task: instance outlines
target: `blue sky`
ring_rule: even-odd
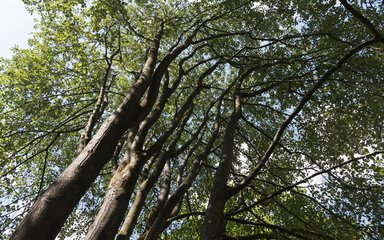
[[[12,52],[10,49],[16,45],[22,48],[26,48],[28,46],[27,43],[28,38],[30,37],[33,30],[33,18],[26,10],[22,1],[20,0],[0,0],[0,57],[4,57],[9,58],[12,56]]]

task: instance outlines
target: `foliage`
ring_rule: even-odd
[[[172,60],[161,80],[159,94],[151,110],[161,109],[159,117],[147,130],[141,152],[151,155],[140,173],[136,187],[155,171],[157,162],[170,149],[183,150],[169,158],[172,169],[168,199],[173,195],[209,145],[210,139],[214,140],[199,168],[199,172],[183,197],[178,213],[168,217],[160,239],[198,239],[216,172],[223,160],[223,145],[226,128],[229,124],[236,94],[241,95],[241,115],[235,127],[234,152],[229,178],[223,180],[228,189],[243,187],[226,201],[224,212],[226,238],[249,236],[282,239],[384,239],[383,221],[384,147],[384,83],[382,73],[384,69],[384,36],[379,37],[358,17],[337,1],[198,1],[179,0],[161,1],[99,1],[65,0],[49,1],[25,0],[26,7],[40,16],[29,49],[15,50],[12,59],[1,59],[0,66],[0,226],[5,238],[11,234],[35,200],[47,189],[78,154],[80,137],[100,100],[105,106],[90,133],[95,134],[102,124],[120,105],[142,72],[158,23],[164,20],[164,32],[160,43],[157,67],[167,60],[168,55],[192,36],[191,43]],[[123,164],[124,153],[129,151],[130,144],[125,133],[121,139],[122,151],[106,165],[64,225],[58,239],[84,236],[100,207],[112,176],[116,171],[115,164]],[[351,6],[382,34],[384,18],[382,1],[350,1]],[[165,176],[163,172],[148,194],[133,235],[137,237],[144,232],[151,208],[157,203]],[[304,106],[288,125],[272,153],[260,170],[245,186],[241,185],[260,165],[275,135],[304,100]],[[307,93],[325,76],[327,76],[315,92],[306,100]],[[346,55],[361,44],[366,45],[344,60]],[[151,152],[163,138],[167,138],[157,151]],[[165,95],[170,91],[162,110],[161,97]],[[178,118],[178,113],[187,118],[185,126]],[[214,127],[220,121],[219,133],[215,136]],[[184,111],[192,95],[194,104]],[[137,128],[145,123],[144,118],[137,123]],[[165,137],[170,128],[173,133]]]

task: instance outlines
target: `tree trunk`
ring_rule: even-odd
[[[129,239],[133,231],[135,225],[145,201],[148,194],[158,179],[166,163],[173,157],[175,157],[181,153],[181,149],[177,151],[175,149],[178,142],[184,129],[183,129],[192,111],[189,111],[183,119],[176,117],[176,119],[181,119],[173,122],[176,124],[180,121],[182,122],[175,135],[176,135],[171,144],[168,146],[166,151],[161,157],[158,161],[154,169],[148,178],[143,181],[140,185],[133,203],[118,234],[117,233],[116,239],[119,240]],[[178,113],[179,117],[185,111],[187,111],[186,107],[182,107],[182,108]],[[188,140],[181,148],[184,149],[192,142]],[[196,138],[201,129],[203,125],[199,129],[191,139],[192,140]],[[186,101],[185,106],[191,105],[192,101]],[[171,126],[169,130],[173,129],[176,125]],[[165,172],[169,172],[168,170]]]
[[[191,148],[188,157],[179,172],[180,176],[180,183],[178,183],[178,187],[174,193],[167,200],[164,205],[158,213],[155,219],[148,218],[148,226],[145,231],[139,239],[143,239],[148,240],[153,239],[157,239],[161,232],[165,229],[168,218],[173,214],[176,214],[179,210],[181,206],[182,200],[185,194],[192,185],[198,174],[202,164],[207,158],[213,147],[220,130],[220,115],[221,99],[220,99],[216,116],[215,128],[212,135],[205,148],[196,158],[186,176],[184,180],[181,180],[181,176],[187,160],[191,155],[190,155],[200,143],[200,141],[197,142],[195,146]]]
[[[142,182],[136,194],[135,199],[132,205],[118,234],[115,240],[122,240],[129,239],[134,229],[134,227],[141,211],[141,210],[144,205],[146,198],[148,194],[156,182],[161,172],[160,170],[159,173],[152,174],[149,178]],[[165,169],[165,164],[168,159],[172,156],[171,152],[167,152],[162,158],[159,165]],[[169,172],[169,165],[167,171],[165,172]],[[164,164],[161,163],[164,162]]]
[[[121,105],[113,115],[106,120],[92,139],[78,156],[64,171],[52,185],[38,198],[11,237],[12,240],[22,239],[37,240],[54,239],[59,232],[65,221],[68,217],[87,190],[97,177],[99,173],[107,162],[111,160],[118,141],[124,133],[138,117],[140,112],[140,101],[151,81],[156,62],[159,44],[162,34],[162,25],[154,38],[149,57],[144,66],[141,76],[135,83]]]
[[[165,202],[161,208],[156,208],[157,213],[155,212],[150,223],[151,225],[150,229],[139,238],[141,239],[149,240],[152,239],[157,239],[159,235],[163,230],[164,226],[175,207],[182,199],[187,190],[190,188],[199,171],[202,160],[200,157],[194,164],[191,170],[186,178],[171,197]]]
[[[221,160],[216,171],[212,188],[210,192],[210,196],[206,213],[204,223],[202,227],[201,238],[203,240],[207,240],[220,239],[225,232],[224,209],[227,199],[227,183],[230,173],[234,156],[234,137],[238,121],[241,115],[241,106],[239,94],[235,94],[234,109],[232,113],[225,132],[224,137]]]
[[[102,240],[107,239],[114,239],[121,222],[122,221],[137,180],[142,169],[148,158],[153,156],[147,151],[145,158],[141,153],[147,131],[160,115],[162,109],[154,109],[147,118],[142,121],[130,146],[127,150],[126,158],[123,162],[129,164],[126,166],[121,165],[111,180],[105,199],[102,206],[87,234],[85,239],[98,239]],[[174,144],[176,144],[179,137],[191,113],[191,107],[193,100],[201,90],[201,88],[197,88],[188,98],[180,110],[176,115],[175,119],[162,136],[162,139],[156,142],[156,153],[160,151],[167,138],[172,134],[180,122],[182,121],[178,137],[176,135]],[[188,110],[187,114],[184,113]]]
[[[130,154],[130,162],[123,169],[119,169],[114,175],[111,180],[105,197],[102,205],[93,223],[87,233],[85,239],[93,240],[98,239],[114,239],[116,233],[124,216],[129,203],[129,200],[133,192],[135,185],[145,161],[138,152],[132,151]]]

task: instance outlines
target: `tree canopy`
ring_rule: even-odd
[[[0,59],[0,230],[4,238],[36,240],[53,239],[203,239],[384,239],[384,233],[384,48],[384,2],[377,0],[362,1],[234,0],[131,0],[58,0],[54,1],[24,0],[27,9],[39,16],[29,49],[15,49],[12,59]]]

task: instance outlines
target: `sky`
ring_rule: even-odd
[[[0,0],[0,57],[4,57],[9,58],[12,56],[12,52],[10,49],[16,45],[22,48],[28,47],[27,41],[30,36],[31,38],[31,33],[33,30],[33,18],[27,11],[24,6],[23,2],[20,0]]]

